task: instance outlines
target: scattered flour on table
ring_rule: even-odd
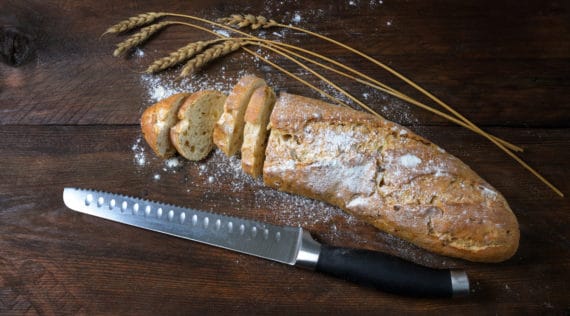
[[[134,56],[138,57],[136,58],[141,58],[145,56],[145,54],[143,50],[141,48],[137,47],[134,51]]]
[[[301,16],[300,11],[295,11],[294,16],[293,14],[292,22],[296,24],[300,23],[302,21],[302,17]]]
[[[225,29],[216,29],[214,32],[221,35],[226,37],[230,37],[231,35],[229,31]]]
[[[138,136],[135,141],[131,147],[132,150],[134,155],[133,159],[135,163],[136,166],[140,167],[144,167],[147,163],[147,158],[145,152],[145,146],[142,142],[143,140],[142,135]]]
[[[163,75],[142,75],[140,80],[147,93],[147,97],[148,101],[146,105],[151,105],[165,98],[177,93],[188,92],[190,93],[202,90],[215,90],[223,92],[227,94],[230,92],[237,79],[247,74],[245,71],[239,73],[233,78],[226,78],[225,70],[225,66],[223,66],[220,73],[216,76],[207,76],[197,75],[177,81],[177,74]]]
[[[161,169],[166,172],[176,173],[183,165],[183,158],[178,156],[175,156],[168,159],[164,160],[164,167]]]

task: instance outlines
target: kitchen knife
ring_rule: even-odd
[[[469,294],[469,281],[465,272],[457,270],[434,269],[422,266],[385,254],[368,250],[344,248],[322,245],[312,239],[309,233],[298,227],[273,225],[255,221],[161,203],[133,197],[92,190],[73,188],[64,188],[63,199],[66,206],[75,211],[142,228],[223,248],[283,263],[328,274],[395,294],[420,297],[450,297],[465,296]]]

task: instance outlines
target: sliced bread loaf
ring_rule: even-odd
[[[213,136],[214,143],[228,156],[232,156],[240,149],[243,139],[244,117],[245,112],[251,96],[254,90],[266,84],[263,79],[253,76],[245,76],[240,79],[233,89],[233,90],[226,100],[223,107],[223,113],[215,125]]]
[[[275,94],[270,86],[264,86],[256,89],[252,95],[247,107],[244,119],[245,122],[243,143],[241,148],[242,168],[245,172],[255,178],[259,177],[262,173],[263,162],[265,158],[265,149],[267,142],[269,118],[275,102]]]
[[[170,138],[174,146],[180,155],[187,159],[196,161],[205,158],[213,148],[213,141],[212,137],[214,125],[221,115],[226,97],[223,93],[216,91],[201,91],[195,93],[188,97],[178,111],[178,116],[179,122],[170,129]]]
[[[141,127],[144,138],[148,144],[158,157],[163,158],[167,158],[173,155],[176,151],[170,140],[169,133],[171,127],[175,125],[178,120],[177,117],[177,113],[184,100],[191,94],[185,93],[179,93],[162,100],[151,106],[144,111],[141,118]]]

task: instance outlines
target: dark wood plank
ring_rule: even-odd
[[[570,262],[570,201],[559,197],[486,140],[437,117],[330,74],[333,79],[391,120],[405,124],[459,157],[504,194],[518,218],[521,230],[521,248],[512,259],[500,264],[478,264],[434,255],[380,232],[330,206],[270,190],[240,174],[237,160],[228,160],[217,152],[201,163],[180,162],[180,166],[169,166],[152,155],[141,139],[138,123],[140,113],[158,93],[154,79],[170,85],[175,79],[176,70],[148,78],[139,74],[148,63],[187,42],[206,38],[202,33],[175,26],[124,59],[110,56],[115,44],[124,37],[99,37],[107,27],[130,16],[147,11],[182,12],[212,19],[238,12],[258,13],[323,33],[377,57],[429,89],[490,132],[526,148],[521,157],[570,195],[570,112],[568,108],[570,63],[570,3],[562,1],[352,1],[340,2],[310,1],[252,1],[245,4],[222,1],[69,1],[9,0],[0,2],[0,194],[0,314],[148,314],[220,312],[259,313],[381,313],[521,314],[569,313],[570,306],[568,286]],[[380,250],[427,266],[465,268],[474,282],[471,298],[457,300],[420,300],[397,297],[294,268],[77,214],[64,207],[60,193],[65,186],[90,187],[282,224],[303,226],[324,243]],[[276,88],[319,98],[314,92],[246,55],[235,54],[213,64],[184,86],[194,89],[207,88],[228,89],[243,72],[258,73]],[[412,90],[345,51],[294,31],[268,30],[266,38],[280,38],[329,55],[410,94]],[[272,57],[308,80],[315,81],[291,63]]]
[[[263,2],[251,3],[246,11],[267,13],[286,22],[295,22],[294,17],[299,16],[299,25],[332,36],[380,59],[426,87],[481,125],[536,126],[568,127],[570,120],[567,102],[570,64],[570,50],[567,38],[570,27],[570,15],[567,3],[535,1],[493,3],[494,10],[476,1],[459,4],[454,1],[426,2],[422,1],[370,4],[365,1],[355,1],[353,7],[350,3],[326,4],[317,2],[264,6]],[[122,39],[111,36],[100,38],[101,33],[109,26],[132,15],[151,10],[165,10],[195,14],[213,19],[245,10],[235,5],[223,5],[218,1],[187,4],[178,2],[163,4],[159,1],[137,5],[107,1],[84,2],[72,4],[65,2],[57,3],[6,1],[0,15],[0,22],[19,29],[30,36],[34,52],[26,63],[17,68],[1,66],[0,90],[2,106],[1,124],[135,124],[144,89],[139,72],[151,61],[191,41],[205,38],[204,33],[182,27],[172,27],[144,46],[144,58],[113,58],[111,54],[114,44]],[[411,94],[404,84],[342,50],[316,39],[286,31],[284,39],[327,54]],[[238,71],[262,72],[261,64],[246,56],[236,59],[225,59],[225,80],[219,75],[220,67],[209,68],[203,75],[222,81],[236,80]],[[313,94],[310,90],[283,76],[277,76],[274,85],[305,94]],[[344,79],[331,76],[359,98],[372,92]],[[420,124],[448,124],[443,120],[422,111],[412,111]],[[366,102],[381,112],[385,104],[380,95],[373,94]],[[267,38],[276,38],[269,30]],[[537,108],[549,109],[537,114]]]
[[[290,198],[263,188],[261,184],[235,175],[228,159],[217,153],[201,163],[184,162],[177,168],[165,168],[164,162],[153,157],[144,144],[137,145],[141,133],[137,126],[49,126],[45,127],[9,126],[0,129],[0,158],[4,163],[0,173],[1,179],[11,179],[0,184],[0,226],[2,230],[0,259],[4,262],[1,274],[5,296],[12,298],[3,303],[5,310],[27,306],[40,312],[59,311],[102,313],[167,313],[185,311],[213,311],[266,312],[274,310],[293,312],[350,312],[356,308],[371,311],[385,310],[474,312],[561,311],[568,307],[566,281],[570,255],[569,233],[566,228],[570,221],[568,200],[557,198],[519,167],[485,142],[459,128],[425,127],[418,132],[436,141],[468,163],[506,196],[519,219],[522,236],[520,249],[513,259],[501,264],[480,264],[436,256],[379,232],[333,208],[305,201],[293,200],[307,210],[294,210]],[[282,224],[302,225],[322,242],[380,250],[429,266],[466,268],[473,280],[473,293],[469,299],[436,301],[407,299],[388,295],[301,270],[137,229],[71,212],[61,202],[62,187],[73,185],[103,189]],[[570,175],[568,152],[559,150],[570,146],[570,138],[566,130],[537,130],[521,135],[518,129],[499,128],[493,131],[526,146],[528,162],[538,165],[545,174],[566,180]],[[145,152],[146,164],[140,166],[135,155]],[[561,189],[568,191],[568,182],[561,182]]]

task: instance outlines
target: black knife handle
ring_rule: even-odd
[[[462,271],[453,271],[445,269],[434,269],[415,264],[384,253],[360,249],[341,248],[323,245],[316,266],[316,271],[328,274],[360,284],[373,287],[382,291],[400,295],[419,297],[449,297],[464,296],[469,293],[469,282],[466,274]]]

